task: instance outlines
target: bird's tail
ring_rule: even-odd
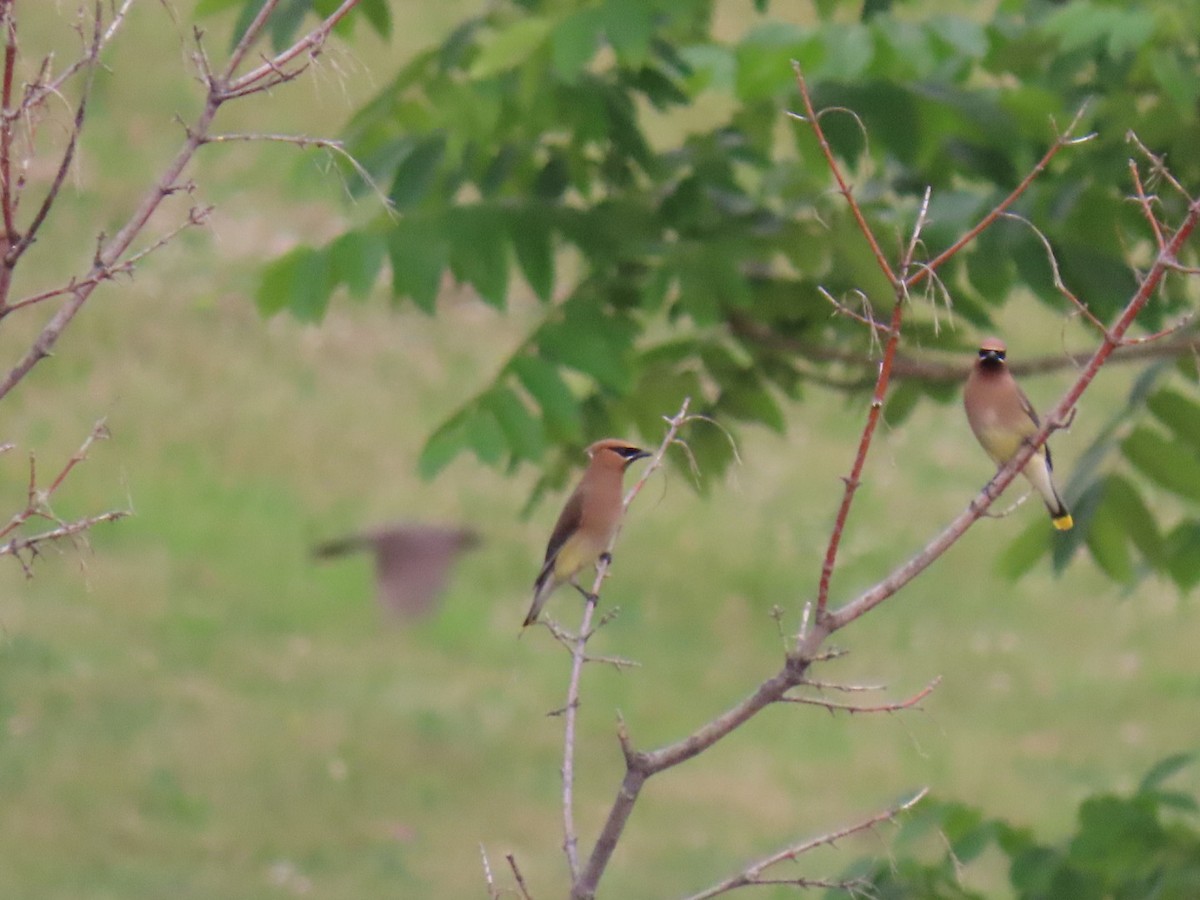
[[[1064,531],[1069,530],[1073,528],[1073,517],[1061,500],[1061,498],[1057,498],[1057,504],[1053,507],[1049,507],[1053,525],[1057,530]]]
[[[1024,473],[1041,496],[1050,514],[1053,526],[1060,531],[1070,530],[1073,526],[1073,518],[1054,485],[1049,464],[1045,457],[1040,454],[1034,456],[1024,469]]]
[[[553,558],[546,562],[536,580],[534,586],[534,597],[529,611],[523,623],[523,628],[533,624],[537,619],[548,598],[557,586],[554,576],[554,562]]]
[[[352,534],[344,537],[324,542],[312,548],[311,553],[314,558],[328,558],[342,555],[367,548],[371,542],[366,536],[359,534]]]

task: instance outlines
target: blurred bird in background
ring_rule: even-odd
[[[998,465],[1004,466],[1041,428],[1037,415],[1028,398],[1017,384],[1006,363],[1006,346],[1000,339],[989,338],[982,344],[964,390],[964,404],[969,424],[983,448]],[[1043,498],[1056,530],[1070,530],[1073,526],[1073,519],[1053,483],[1051,454],[1048,444],[1043,444],[1021,471]]]
[[[547,546],[544,564],[535,582],[532,604],[523,624],[524,628],[535,622],[549,597],[561,584],[569,583],[588,599],[592,596],[577,583],[577,576],[588,565],[596,563],[606,550],[618,527],[623,509],[623,473],[633,461],[650,456],[648,452],[619,439],[607,439],[592,444],[586,451],[590,461],[579,483],[569,498],[556,523]]]
[[[461,552],[476,547],[480,540],[478,534],[468,529],[440,527],[412,523],[387,525],[320,544],[311,551],[316,559],[326,559],[369,549],[374,554],[377,596],[381,604],[400,616],[409,618],[424,615],[432,610],[448,579],[452,568]]]

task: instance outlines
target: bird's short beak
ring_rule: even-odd
[[[1002,361],[1003,357],[999,351],[993,350],[980,351],[980,358],[992,362]]]
[[[651,452],[644,450],[639,450],[637,453],[630,457],[630,462],[636,461],[636,460],[649,457],[653,455]]]

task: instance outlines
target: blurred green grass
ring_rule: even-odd
[[[46,474],[67,458],[101,415],[113,430],[55,499],[64,517],[132,503],[134,518],[95,530],[89,546],[47,552],[28,581],[13,562],[0,567],[0,896],[52,898],[482,896],[481,843],[498,873],[512,851],[539,896],[562,888],[559,777],[561,722],[545,714],[563,703],[567,657],[542,630],[515,639],[557,498],[518,521],[534,472],[507,478],[462,458],[432,484],[413,474],[422,439],[444,414],[487,379],[539,312],[519,299],[507,316],[449,294],[435,319],[342,300],[319,329],[257,317],[250,299],[257,262],[338,225],[340,185],[290,148],[217,148],[199,160],[200,196],[220,202],[210,233],[188,235],[129,280],[102,289],[47,361],[6,402],[3,437],[20,447],[0,460],[0,495],[14,511],[24,498],[28,450]],[[1123,596],[1086,563],[1055,580],[1044,567],[1014,586],[993,574],[996,555],[1040,509],[1032,502],[1007,519],[982,522],[925,576],[837,639],[851,654],[816,673],[829,680],[888,682],[887,697],[910,696],[938,674],[945,681],[914,713],[850,718],[794,707],[769,710],[713,751],[649,783],[602,888],[608,897],[670,896],[703,886],[788,841],[845,824],[923,786],[1053,834],[1064,834],[1079,798],[1097,789],[1130,787],[1155,759],[1196,746],[1195,605],[1157,581]],[[708,500],[697,499],[679,474],[654,479],[629,520],[604,601],[623,608],[596,648],[642,662],[634,671],[589,670],[581,715],[578,816],[585,846],[600,825],[621,773],[613,726],[618,709],[642,747],[676,739],[737,699],[778,666],[781,645],[769,612],[778,603],[791,627],[811,594],[864,409],[816,391],[791,412],[787,438],[747,431],[740,466]],[[110,228],[179,136],[170,116],[197,101],[188,82],[146,74],[179,70],[180,46],[161,7],[138,8],[83,152],[84,175],[34,257],[33,282],[53,281],[90,253],[98,223]],[[882,430],[851,520],[833,589],[838,600],[872,583],[953,515],[991,471],[955,406],[924,406],[901,428]],[[487,544],[462,560],[439,615],[408,629],[392,625],[374,605],[368,561],[311,566],[309,545],[362,524],[398,518],[475,524]],[[316,78],[234,111],[227,129],[331,133],[406,52],[469,6],[448,3],[404,23],[395,48],[366,37],[333,53]],[[1063,473],[1134,370],[1110,368],[1054,448]],[[1057,347],[1059,323],[1026,310],[1004,330],[1011,346],[1029,354]],[[873,837],[814,855],[801,871],[815,877],[834,875],[858,853],[885,852]],[[37,325],[30,319],[5,329],[0,348],[12,355]],[[1026,385],[1040,406],[1062,385],[1047,378]],[[550,611],[570,622],[578,602],[563,591]],[[967,884],[994,889],[993,870],[968,868]],[[1200,791],[1195,770],[1181,786]]]

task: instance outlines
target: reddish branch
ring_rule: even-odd
[[[826,617],[820,626],[828,635],[858,618],[898,591],[949,548],[969,527],[983,515],[1052,432],[1067,419],[1078,400],[1101,368],[1120,345],[1136,318],[1172,267],[1172,263],[1200,220],[1200,201],[1192,201],[1181,225],[1169,239],[1139,287],[1073,384],[1049,413],[1037,434],[1009,463],[1002,467],[963,512],[917,554],[879,583]]]
[[[592,853],[572,885],[571,900],[591,900],[648,778],[702,753],[772,703],[801,700],[787,696],[790,689],[806,683],[806,672],[821,656],[824,640],[896,593],[950,547],[987,510],[1052,431],[1069,421],[1074,406],[1101,367],[1118,352],[1131,358],[1144,351],[1125,335],[1168,272],[1179,271],[1177,256],[1200,220],[1200,202],[1189,201],[1187,216],[1169,238],[1158,224],[1153,230],[1160,243],[1157,259],[1114,324],[1103,330],[1101,345],[1082,364],[1081,374],[1051,412],[1035,437],[991,479],[963,512],[917,554],[863,594],[831,612],[827,608],[829,582],[836,560],[837,548],[896,362],[902,312],[909,288],[935,273],[936,268],[1003,213],[1062,148],[1076,141],[1062,135],[1012,194],[947,251],[909,274],[918,236],[915,230],[901,265],[902,276],[893,276],[826,143],[801,74],[796,72],[810,127],[814,129],[830,167],[865,236],[895,288],[896,301],[869,414],[838,513],[822,572],[816,615],[808,617],[780,670],[738,703],[682,739],[653,751],[635,750],[623,720],[618,724],[618,736],[627,768]],[[756,864],[696,897],[710,897],[743,886],[776,882],[760,877],[763,867],[796,855],[792,847]],[[867,709],[883,711],[913,706],[932,690],[933,684],[907,701]],[[1152,213],[1150,201],[1135,178],[1138,199],[1149,217]],[[778,882],[799,885],[815,884],[802,878]],[[1195,335],[1177,337],[1178,342],[1195,342]],[[840,709],[849,705],[820,703],[828,709]]]
[[[71,456],[47,486],[39,487],[35,457],[31,453],[25,505],[0,531],[0,540],[9,539],[0,546],[0,556],[11,555],[20,560],[27,574],[31,574],[30,561],[40,544],[81,534],[100,522],[114,521],[130,514],[127,510],[111,511],[69,522],[57,517],[49,502],[78,465],[86,460],[95,442],[109,437],[105,421],[97,422],[78,450]],[[34,518],[53,522],[56,526],[38,534],[8,536]]]
[[[910,289],[935,273],[938,268],[999,217],[1026,189],[1062,148],[1079,140],[1060,136],[1033,169],[1009,195],[961,238],[931,261],[919,266],[909,275],[925,207],[907,249],[899,276],[889,265],[851,192],[823,133],[799,64],[793,63],[797,82],[806,113],[805,120],[813,130],[821,146],[828,165],[859,227],[895,292],[895,297],[887,340],[875,380],[872,399],[850,474],[843,479],[845,486],[822,566],[815,611],[816,621],[820,623],[826,612],[832,578],[842,537],[884,404],[900,342],[903,313]],[[1078,114],[1070,126],[1075,127],[1079,118]]]

